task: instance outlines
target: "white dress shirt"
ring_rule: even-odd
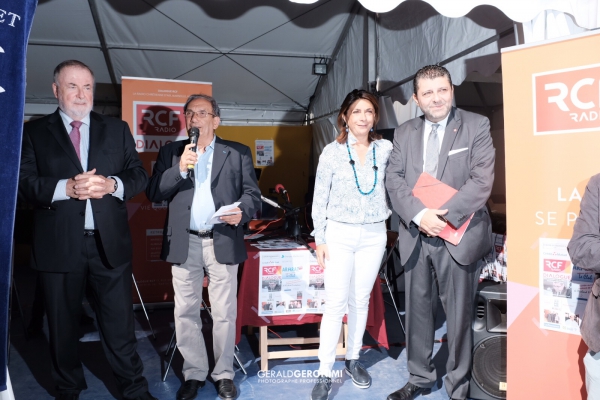
[[[82,124],[79,129],[80,133],[80,147],[81,163],[83,171],[87,171],[90,137],[90,116],[89,114],[81,120]],[[66,200],[70,198],[66,193],[66,186],[68,179],[63,179],[58,182],[54,192],[52,202]],[[91,204],[90,199],[86,200],[85,222],[84,229],[95,229]],[[70,124],[74,120],[61,110],[59,112],[66,130],[70,134],[73,128]],[[123,200],[124,190],[122,181],[116,176],[108,176],[118,182],[118,189],[111,195]]]
[[[425,118],[425,122],[423,132],[423,170],[425,169],[426,155],[427,145],[430,134],[434,123]],[[437,131],[439,148],[438,149],[438,155],[441,148],[444,139],[445,131],[448,121],[450,113],[441,121],[437,122],[438,126]],[[420,226],[421,220],[424,214],[428,209],[424,208],[413,218],[413,222],[418,226]]]

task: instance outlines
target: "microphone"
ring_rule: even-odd
[[[198,141],[199,133],[199,129],[195,127],[194,127],[189,130],[190,143],[194,145],[191,149],[191,150],[195,152],[196,150],[196,145]],[[187,166],[188,170],[192,170],[194,169],[194,165],[192,164],[188,164]]]
[[[282,207],[280,206],[275,202],[261,195],[261,200],[266,203],[274,207],[282,209]]]
[[[281,194],[287,195],[288,192],[287,191],[282,184],[277,184],[275,187],[275,191],[278,193],[283,193]]]

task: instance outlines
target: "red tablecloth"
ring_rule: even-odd
[[[247,325],[254,326],[297,325],[321,322],[322,314],[287,315],[283,316],[258,316],[258,298],[259,266],[259,250],[247,243],[248,259],[244,262],[241,279],[239,284],[238,301],[238,311],[236,323],[236,344],[240,341],[242,327]],[[382,295],[379,279],[377,279],[370,297],[369,310],[366,329],[373,338],[381,345],[389,349],[385,322],[384,317],[385,306]]]

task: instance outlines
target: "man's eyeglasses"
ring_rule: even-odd
[[[196,115],[200,118],[204,118],[208,115],[210,115],[214,117],[215,115],[204,110],[197,111],[195,112],[191,110],[187,110],[185,113],[185,117],[190,119],[194,117],[194,115]]]

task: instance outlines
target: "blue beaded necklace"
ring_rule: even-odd
[[[354,173],[356,185],[359,192],[363,195],[370,195],[374,190],[376,186],[377,182],[378,167],[376,165],[376,152],[375,145],[373,145],[373,162],[374,178],[374,182],[373,186],[369,192],[363,192],[360,187],[355,166],[355,162],[352,158],[349,146],[346,140],[346,144],[350,161],[349,162],[351,165]]]

